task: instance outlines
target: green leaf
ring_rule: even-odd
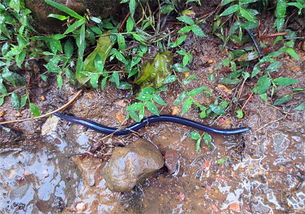
[[[57,75],[57,83],[59,88],[61,89],[63,85],[63,80],[61,74]]]
[[[161,105],[166,105],[166,102],[162,99],[160,95],[156,94],[153,94],[153,100],[157,103]]]
[[[192,30],[192,26],[186,26],[182,28],[177,32],[180,34],[182,34],[190,32]]]
[[[241,16],[248,20],[248,21],[252,22],[256,22],[255,16],[254,18],[247,10],[246,10],[241,7],[240,8],[240,12]]]
[[[225,156],[225,157],[217,160],[216,163],[222,165],[226,163],[229,157],[227,156]]]
[[[131,16],[132,17],[133,17],[135,12],[136,6],[136,1],[134,0],[129,0],[129,9]]]
[[[30,107],[32,114],[36,117],[40,116],[41,114],[39,109],[35,104],[31,103],[30,102]]]
[[[175,71],[180,72],[181,72],[185,73],[190,71],[191,70],[187,67],[182,65],[183,64],[177,63],[172,66],[172,67]]]
[[[141,35],[134,32],[131,32],[131,34],[134,38],[135,39],[140,42],[142,43],[145,42],[144,36],[143,38]]]
[[[117,34],[117,39],[118,45],[120,50],[122,50],[126,49],[127,46],[126,45],[125,39],[123,35],[121,34]]]
[[[284,49],[286,53],[287,53],[292,57],[297,60],[299,60],[299,56],[295,51],[293,48],[286,48]]]
[[[3,83],[3,79],[0,78],[0,93],[5,96],[6,94],[7,96],[7,90],[4,84]]]
[[[205,86],[203,87],[196,88],[192,90],[188,93],[189,96],[193,96],[197,95],[203,91],[204,90],[208,88]]]
[[[242,109],[238,109],[234,112],[236,113],[236,117],[239,119],[242,119],[244,117],[244,113]]]
[[[239,8],[239,5],[235,4],[236,5],[232,5],[229,7],[218,16],[227,16],[232,14],[239,10],[240,6]]]
[[[274,78],[273,83],[279,86],[288,86],[299,82],[300,81],[290,78],[280,77],[275,79]]]
[[[156,105],[149,101],[148,100],[145,104],[145,105],[150,112],[155,115],[159,115],[159,111]]]
[[[22,96],[21,99],[21,103],[20,108],[22,108],[26,105],[28,96],[26,95],[28,94],[26,94]]]
[[[225,112],[223,107],[215,104],[213,104],[209,105],[210,108],[212,112],[213,112],[218,115],[224,114]]]
[[[209,134],[205,132],[203,136],[204,141],[206,145],[210,148],[213,148],[212,143],[211,145],[212,140],[212,136]]]
[[[152,87],[146,87],[142,89],[137,97],[138,100],[145,101],[150,101],[152,99],[154,92],[155,94],[155,89]]]
[[[67,20],[69,17],[67,16],[65,16],[57,14],[49,14],[48,17],[57,19],[61,21]]]
[[[274,105],[280,105],[288,102],[292,99],[292,95],[286,95],[284,96],[283,96],[279,98],[274,101]]]
[[[257,85],[253,90],[253,92],[257,93],[258,94],[263,94],[268,90],[271,85],[271,79],[266,75],[263,76],[258,80]]]
[[[183,36],[178,37],[176,41],[170,44],[170,47],[173,48],[174,48],[180,45],[184,42],[187,37],[187,35],[183,35]]]
[[[196,131],[192,131],[189,136],[190,138],[194,140],[198,140],[201,139],[201,135]]]
[[[183,91],[176,99],[173,104],[175,105],[179,105],[186,97],[187,95],[186,91]]]
[[[2,106],[3,105],[5,100],[4,101],[4,96],[1,96],[0,99],[0,106]]]
[[[126,23],[126,28],[127,32],[132,32],[132,31],[134,27],[134,20],[129,16]]]
[[[182,114],[183,114],[187,113],[190,109],[193,103],[193,99],[190,97],[188,98],[187,98],[183,105],[182,110]]]
[[[69,39],[65,42],[64,47],[64,52],[67,57],[70,58],[72,57],[74,49],[73,43],[72,43],[71,39]]]
[[[69,15],[75,18],[81,20],[79,19],[84,19],[84,17],[83,17],[71,9],[62,4],[55,2],[51,0],[45,0],[45,2],[53,7],[54,7],[63,12],[64,12]]]
[[[198,25],[192,25],[191,28],[192,28],[192,32],[196,35],[200,37],[206,37],[207,36]]]
[[[298,111],[305,110],[305,102],[302,103],[298,106],[293,109],[294,110]]]
[[[113,72],[111,79],[115,84],[117,87],[120,85],[120,81],[119,74],[118,72]]]
[[[15,109],[20,110],[20,99],[18,95],[14,92],[11,94],[11,101],[12,105]]]
[[[98,39],[96,48],[87,56],[83,64],[83,69],[77,70],[76,75],[76,79],[80,82],[78,83],[84,84],[90,80],[90,75],[84,75],[83,71],[88,72],[88,74],[102,72],[102,68],[112,48],[113,44],[112,40],[110,38],[109,34],[102,34],[99,39]],[[101,58],[101,62],[99,61],[99,57]],[[99,70],[96,69],[98,68]]]
[[[174,82],[177,80],[177,76],[175,75],[171,75],[167,77],[166,77],[163,82],[163,84],[166,84]]]
[[[178,19],[178,20],[185,23],[186,24],[190,25],[194,25],[194,22],[192,18],[188,16],[181,16],[176,18]]]
[[[75,31],[77,29],[81,26],[85,24],[85,20],[79,20],[75,22],[67,28],[67,29],[64,33],[64,34],[68,34]]]
[[[237,1],[235,0],[223,0],[220,5],[223,6],[224,6],[232,2]]]

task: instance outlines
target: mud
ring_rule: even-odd
[[[213,143],[216,147],[212,150],[203,144],[200,153],[195,152],[195,142],[187,136],[191,130],[186,127],[170,123],[152,124],[132,135],[119,137],[107,137],[78,125],[60,121],[56,132],[44,137],[40,136],[41,126],[45,121],[23,123],[12,126],[24,134],[15,141],[9,134],[0,136],[1,143],[0,154],[0,213],[150,213],[154,214],[159,213],[250,213],[305,213],[305,166],[304,162],[305,150],[305,111],[291,111],[305,99],[304,94],[300,93],[294,96],[293,100],[283,106],[276,107],[264,102],[254,94],[245,105],[245,117],[238,121],[232,112],[213,120],[200,120],[195,109],[184,115],[184,117],[212,125],[225,127],[250,126],[252,131],[243,135],[226,137],[213,134]],[[173,166],[169,172],[165,167],[128,193],[113,193],[106,186],[102,173],[102,168],[110,156],[114,147],[131,144],[140,138],[153,142],[160,150],[163,155],[172,150],[179,155],[166,156]],[[118,90],[109,84],[104,91],[86,91],[66,112],[110,126],[118,126],[127,125],[119,119],[126,114],[124,107],[135,97],[129,92]],[[221,91],[218,85],[208,80],[208,75],[225,76],[226,70],[216,70],[217,64],[227,55],[218,48],[219,41],[211,37],[200,39],[191,38],[188,44],[195,57],[192,66],[192,72],[199,77],[186,87],[190,89],[200,86],[208,86],[217,94],[221,93],[230,100],[232,95],[226,91]],[[284,64],[279,72],[284,72],[284,76],[300,80],[294,87],[304,87],[305,83],[304,69],[305,51],[299,51],[300,61],[296,61],[285,55],[279,60]],[[71,95],[71,90],[67,88],[60,92],[54,89],[50,90],[47,97],[50,102],[56,98],[45,111],[64,104]],[[169,86],[169,90],[160,95],[171,104],[182,89],[174,83]],[[0,109],[6,112],[5,119],[10,120],[16,113],[7,105],[3,105]],[[281,96],[289,93],[290,87],[280,88],[276,96]],[[171,105],[161,109],[164,114],[172,113]],[[212,101],[201,95],[196,98],[203,103]],[[245,94],[240,101],[244,103],[250,94]],[[245,85],[245,89],[253,87],[251,81]],[[30,116],[25,110],[23,117]],[[225,159],[225,163],[220,163],[220,159]],[[238,89],[228,88],[233,91]]]

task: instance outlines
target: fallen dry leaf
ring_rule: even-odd
[[[238,203],[233,203],[229,205],[229,209],[235,212],[240,212],[241,211],[240,208],[240,204]]]

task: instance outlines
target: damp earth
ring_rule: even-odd
[[[248,101],[244,109],[246,116],[240,120],[229,114],[213,120],[199,120],[195,109],[182,116],[187,118],[215,126],[229,127],[250,126],[252,131],[241,135],[225,137],[220,135],[213,135],[212,148],[202,144],[200,152],[196,152],[195,141],[189,138],[190,128],[170,123],[157,123],[148,125],[137,133],[122,137],[106,136],[79,125],[56,119],[52,117],[38,121],[29,121],[0,128],[0,213],[148,213],[152,214],[205,213],[304,213],[305,207],[305,111],[289,111],[304,99],[304,94],[300,94],[283,107],[276,107],[262,101],[258,96],[254,95]],[[103,176],[103,167],[110,158],[115,147],[125,147],[141,139],[153,143],[159,149],[165,160],[165,166],[138,184],[132,191],[123,193],[113,192],[109,189]],[[120,119],[124,113],[124,109],[134,96],[127,91],[119,90],[109,84],[104,91],[86,90],[66,112],[110,126],[117,127],[127,125]],[[211,36],[206,38],[190,38],[186,43],[186,48],[191,51],[195,57],[191,67],[193,73],[197,74],[199,78],[188,85],[189,89],[205,85],[220,93],[226,95],[230,89],[214,85],[208,79],[210,74],[221,76],[226,74],[214,68],[226,55],[218,46],[220,42]],[[60,91],[53,87],[35,90],[37,96],[45,96],[42,109],[49,111],[66,103],[73,95],[72,88],[65,87]],[[286,55],[279,59],[283,64],[284,75],[300,80],[294,87],[305,87],[305,52],[299,49],[299,63]],[[166,102],[172,103],[182,89],[172,84],[164,97]],[[0,107],[0,111],[6,113],[3,117],[7,120],[13,119],[17,113],[8,103]],[[162,114],[171,114],[174,110],[169,106],[162,109]],[[31,114],[24,109],[21,117],[27,117]],[[197,99],[209,102],[203,95]],[[285,94],[285,88],[280,93]]]

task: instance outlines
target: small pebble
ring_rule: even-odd
[[[78,204],[77,202],[76,208],[77,212],[82,212],[86,210],[86,204],[83,202],[79,202]]]

